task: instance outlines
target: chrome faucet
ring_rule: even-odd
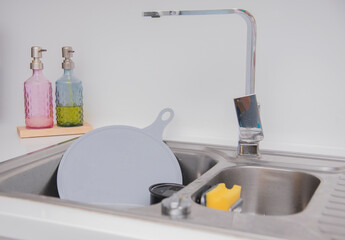
[[[254,18],[248,11],[241,9],[220,9],[218,10],[193,10],[171,11],[158,11],[144,12],[143,16],[147,17],[158,18],[164,16],[198,15],[208,15],[231,14],[238,14],[244,18],[247,24],[247,47],[246,70],[246,76],[245,95],[246,96],[234,99],[235,106],[240,130],[238,146],[238,156],[258,156],[259,143],[263,138],[263,132],[260,119],[259,106],[257,103],[255,92],[255,68],[256,46],[256,23]]]

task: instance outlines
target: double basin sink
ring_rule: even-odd
[[[144,207],[118,210],[101,206],[93,206],[60,199],[57,191],[56,176],[59,163],[64,153],[73,141],[68,141],[57,145],[0,163],[0,195],[16,198],[24,198],[39,202],[51,203],[69,207],[102,212],[108,214],[139,218],[171,224],[215,231],[226,234],[233,234],[256,238],[260,236],[289,239],[344,239],[345,235],[345,159],[338,157],[299,154],[269,151],[262,151],[260,158],[237,157],[235,148],[210,145],[176,142],[166,142],[178,159],[182,171],[184,188],[177,193],[191,202],[191,210],[189,215],[182,219],[174,219],[161,214],[162,203]],[[224,182],[229,189],[235,184],[242,187],[241,198],[244,200],[240,210],[231,212],[207,208],[200,204],[200,197],[205,190],[205,186],[213,186]]]

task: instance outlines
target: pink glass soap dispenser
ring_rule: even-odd
[[[47,80],[44,76],[42,72],[43,64],[40,59],[42,56],[42,52],[47,50],[37,46],[31,47],[31,56],[33,59],[31,63],[30,62],[30,67],[33,71],[33,75],[29,79],[25,81],[24,86],[25,115],[25,123],[27,128],[49,128],[53,127],[53,114],[52,91],[52,87],[51,82]]]

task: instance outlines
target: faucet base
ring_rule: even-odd
[[[237,154],[240,156],[255,156],[255,157],[259,156],[259,144],[257,143],[251,143],[239,141],[238,144]]]

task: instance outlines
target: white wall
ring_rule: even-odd
[[[345,99],[345,0],[305,0],[301,1],[281,0],[209,0],[205,1],[189,0],[146,0],[48,1],[40,0],[22,1],[0,0],[0,124],[16,125],[24,125],[23,82],[32,75],[29,67],[31,46],[38,45],[48,49],[43,58],[45,76],[53,82],[61,76],[61,46],[70,45],[76,50],[74,59],[76,64],[75,74],[83,81],[85,120],[97,127],[105,125],[116,124],[144,127],[151,123],[162,108],[169,106],[175,110],[175,118],[165,131],[164,139],[232,145],[237,145],[237,123],[232,99],[244,94],[246,25],[242,18],[234,15],[213,16],[174,17],[158,19],[142,18],[142,12],[149,10],[242,8],[251,12],[257,20],[258,34],[256,81],[257,97],[261,104],[261,113],[265,136],[261,148],[338,155],[345,155],[345,109],[343,103]]]

